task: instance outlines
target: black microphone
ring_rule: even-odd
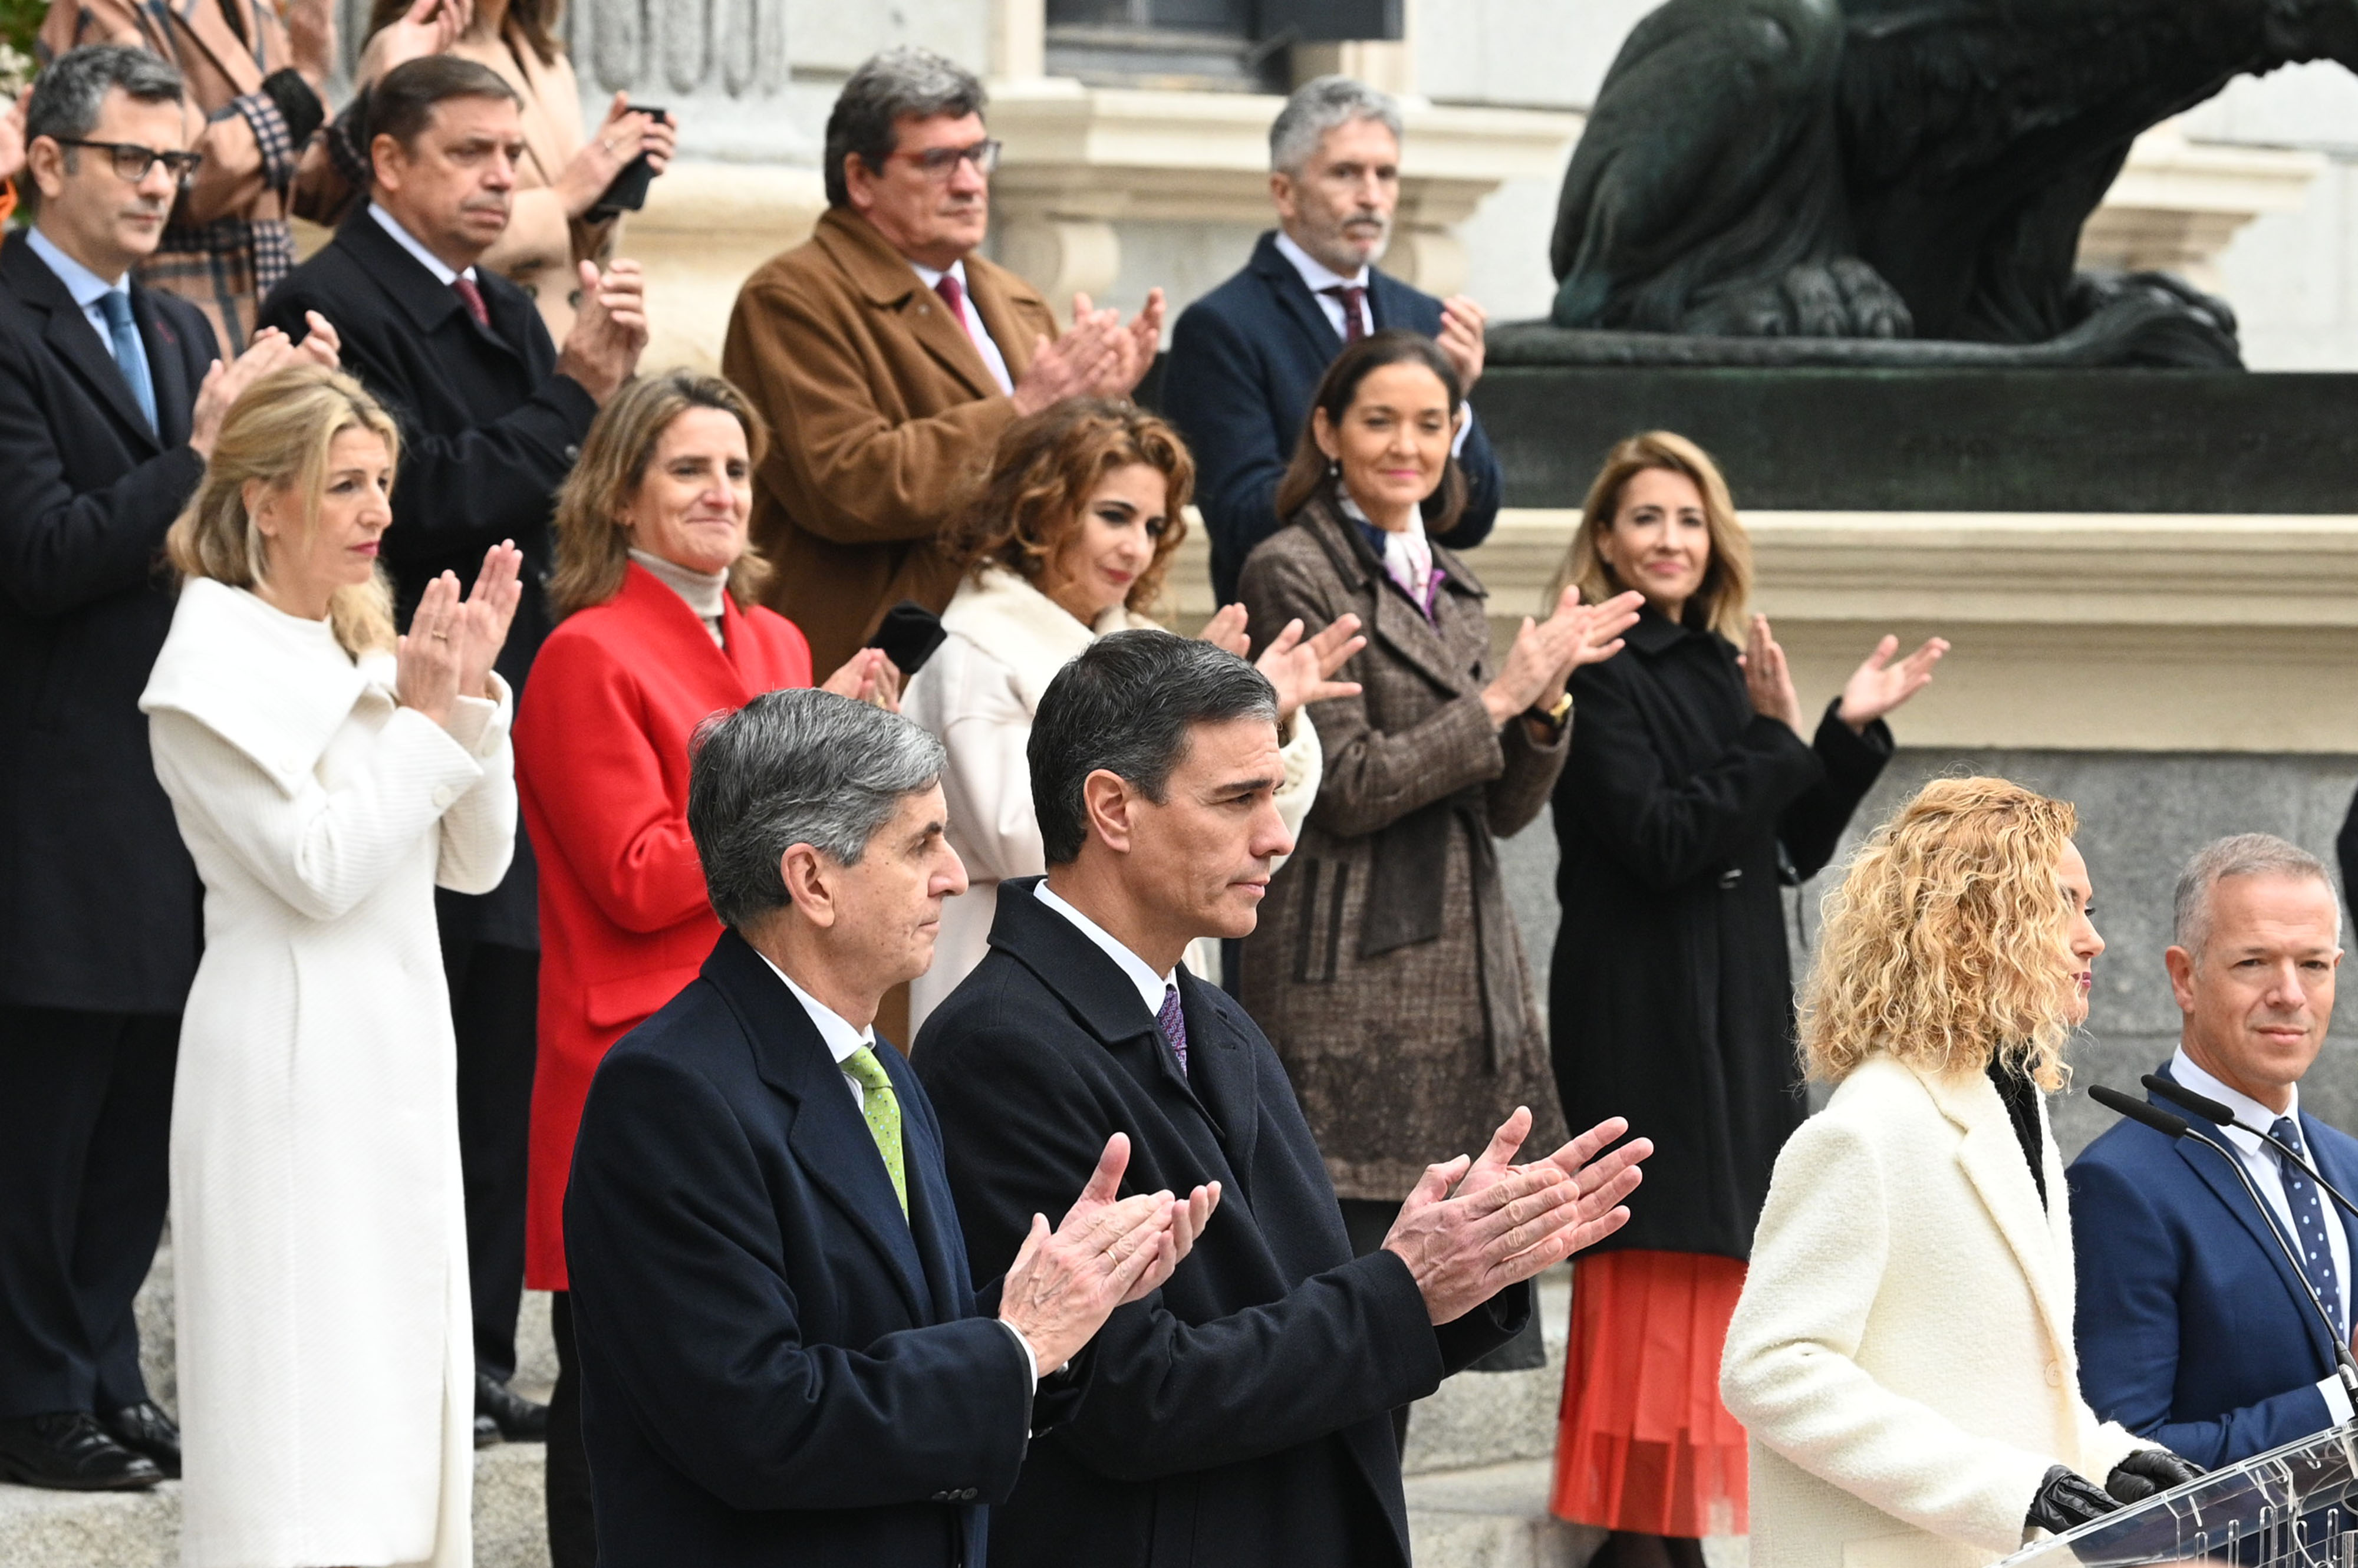
[[[2106,1086],[2095,1085],[2087,1091],[2093,1101],[2173,1140],[2190,1139],[2222,1157],[2241,1182],[2262,1217],[2264,1227],[2276,1241],[2323,1327],[2334,1358],[2334,1370],[2354,1406],[2358,1406],[2358,1364],[2294,1252],[2276,1223],[2270,1210],[2236,1153],[2212,1140],[2195,1135],[2190,1122]]]
[[[2230,1108],[2158,1075],[2147,1073],[2140,1081],[2149,1090],[2220,1126],[2234,1126],[2263,1140],[2305,1173],[2345,1211],[2358,1217],[2358,1206],[2331,1184],[2308,1158],[2274,1134],[2272,1130],[2255,1127],[2236,1118]]]

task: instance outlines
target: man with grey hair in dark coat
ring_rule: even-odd
[[[1030,1216],[1022,1244],[979,1289],[971,1280],[933,1112],[914,1074],[872,1026],[882,997],[929,962],[944,899],[965,891],[963,868],[944,838],[941,743],[904,719],[820,690],[773,691],[701,728],[692,748],[688,818],[714,910],[727,928],[696,982],[615,1045],[598,1067],[580,1123],[566,1203],[566,1240],[602,1567],[984,1568],[987,1508],[1012,1490],[1032,1433],[1055,1425],[1089,1385],[1086,1345],[1115,1306],[1163,1285],[1211,1215],[1217,1194],[1150,1191],[1118,1200],[1128,1141],[1113,1135],[1052,1206],[1063,1224]]]
[[[1271,125],[1270,189],[1281,226],[1260,237],[1245,269],[1186,308],[1174,327],[1162,391],[1163,411],[1184,433],[1199,463],[1196,497],[1211,543],[1211,570],[1217,602],[1233,601],[1246,557],[1282,524],[1273,506],[1278,483],[1306,428],[1313,396],[1329,364],[1345,347],[1379,330],[1403,328],[1434,338],[1455,367],[1462,391],[1470,395],[1484,368],[1486,318],[1477,304],[1462,295],[1441,300],[1377,269],[1390,244],[1401,190],[1402,119],[1391,98],[1349,78],[1325,75],[1296,89]],[[1465,508],[1440,543],[1463,550],[1488,536],[1501,503],[1502,476],[1495,450],[1467,405],[1452,448],[1469,487]]]
[[[1217,1184],[1225,1196],[1184,1267],[1156,1292],[1115,1311],[1090,1346],[1087,1381],[1069,1421],[1033,1446],[1013,1496],[993,1517],[994,1562],[1006,1567],[1218,1563],[1224,1568],[1408,1568],[1410,1545],[1392,1412],[1520,1330],[1533,1311],[1528,1280],[1623,1224],[1646,1140],[1588,1162],[1628,1129],[1612,1119],[1536,1162],[1514,1164],[1531,1117],[1519,1108],[1482,1152],[1439,1152],[1377,1252],[1355,1259],[1326,1171],[1272,1048],[1234,999],[1188,975],[1179,959],[1189,940],[1249,932],[1274,860],[1292,847],[1271,798],[1281,777],[1272,688],[1250,665],[1202,642],[1141,629],[1102,637],[1060,671],[1039,705],[1029,746],[1033,784],[1048,874],[1003,883],[988,957],[925,1023],[913,1056],[942,1123],[950,1181],[978,1279],[1018,1257],[1042,1205],[1087,1176],[1107,1138],[1128,1135],[1132,1191]]]

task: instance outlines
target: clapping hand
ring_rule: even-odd
[[[1947,641],[1934,636],[1897,665],[1890,663],[1898,646],[1897,637],[1887,634],[1844,685],[1837,711],[1840,719],[1855,731],[1862,733],[1868,725],[1903,704],[1931,681],[1933,669],[1951,646]]]
[[[457,692],[463,696],[492,698],[491,678],[495,660],[504,643],[522,596],[520,578],[522,554],[512,541],[504,540],[488,550],[472,591],[460,610],[452,633],[459,657]]]
[[[25,133],[31,90],[28,86],[5,112],[0,112],[0,179],[12,178],[22,171],[25,164],[27,144]]]
[[[1350,658],[1366,646],[1367,638],[1357,634],[1361,622],[1356,614],[1345,614],[1314,636],[1305,638],[1303,622],[1294,618],[1274,638],[1254,664],[1276,691],[1280,735],[1289,732],[1294,715],[1307,704],[1356,695],[1362,689],[1359,683],[1331,678]],[[1198,638],[1241,658],[1249,654],[1247,612],[1241,602],[1224,606],[1198,633]]]
[[[1629,1129],[1626,1119],[1615,1117],[1603,1121],[1539,1162],[1553,1166],[1574,1181],[1578,1192],[1579,1223],[1571,1249],[1577,1253],[1621,1228],[1630,1216],[1622,1205],[1642,1180],[1641,1163],[1655,1149],[1650,1139],[1632,1139],[1599,1159],[1598,1153],[1623,1138]],[[1453,1190],[1456,1195],[1478,1193],[1522,1167],[1513,1162],[1533,1123],[1529,1108],[1519,1107],[1496,1131],[1490,1143]]]
[[[883,650],[871,647],[860,649],[822,684],[820,688],[850,699],[877,706],[886,711],[897,713],[903,675]]]
[[[1044,1216],[1037,1215],[1001,1284],[1000,1317],[1025,1337],[1044,1375],[1059,1368],[1091,1338],[1115,1308],[1145,1293],[1144,1281],[1168,1278],[1183,1249],[1174,1224],[1183,1211],[1192,1224],[1200,1202],[1202,1217],[1207,1221],[1217,1195],[1206,1188],[1182,1201],[1167,1191],[1116,1200],[1129,1157],[1129,1140],[1119,1131],[1110,1137],[1096,1169],[1062,1223],[1052,1231]]]
[[[354,74],[355,86],[365,88],[402,63],[446,52],[466,33],[472,21],[472,0],[416,0],[401,16],[372,35],[365,43]]]
[[[1752,618],[1745,653],[1737,657],[1755,713],[1777,719],[1804,740],[1801,711],[1784,653],[1775,639],[1766,615],[1755,614]]]
[[[292,343],[279,328],[264,328],[254,334],[245,351],[232,362],[213,361],[200,385],[191,407],[189,445],[208,461],[225,415],[250,385],[276,371],[303,362],[337,369],[340,362],[340,338],[327,319],[317,312],[306,312],[309,332],[301,344]]]
[[[1457,372],[1461,395],[1469,395],[1483,373],[1486,356],[1486,314],[1471,297],[1459,294],[1444,301],[1437,345]]]

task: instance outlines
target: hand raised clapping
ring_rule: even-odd
[[[1643,597],[1632,590],[1593,606],[1581,603],[1577,587],[1567,587],[1561,594],[1554,612],[1542,623],[1525,618],[1503,667],[1481,697],[1495,727],[1502,728],[1517,715],[1534,708],[1551,708],[1559,702],[1574,669],[1615,656],[1622,649],[1622,633],[1637,622]]]
[[[1304,623],[1297,617],[1282,629],[1254,664],[1276,691],[1281,738],[1288,736],[1294,715],[1307,704],[1359,694],[1360,683],[1332,678],[1367,643],[1367,638],[1357,634],[1360,620],[1356,614],[1346,614],[1314,636],[1305,636]],[[1198,633],[1198,638],[1241,658],[1250,655],[1246,609],[1240,602],[1224,606]]]
[[[1897,665],[1889,663],[1898,647],[1897,637],[1887,634],[1844,684],[1837,715],[1855,731],[1864,731],[1867,725],[1905,703],[1931,681],[1933,669],[1951,646],[1945,639],[1933,637]]]
[[[447,729],[458,697],[491,697],[491,673],[521,599],[521,552],[509,541],[489,549],[472,593],[462,601],[458,579],[448,570],[427,586],[406,635],[398,640],[396,654],[396,696],[402,706],[411,708]]]

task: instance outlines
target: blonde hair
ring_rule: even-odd
[[[2077,827],[2074,807],[1996,777],[1932,781],[1870,837],[1825,904],[1823,941],[1800,1009],[1801,1050],[1810,1076],[1836,1083],[1877,1050],[1920,1069],[1984,1071],[1994,1058],[2026,1072],[2050,1093],[2062,1088],[2072,977],[2064,957],[2071,911],[2058,883],[2056,862]]]
[[[265,539],[245,506],[244,492],[250,483],[301,496],[304,538],[319,525],[332,443],[345,429],[365,429],[384,441],[390,462],[399,462],[399,433],[392,418],[359,383],[345,373],[315,364],[283,369],[259,379],[240,396],[223,418],[203,479],[166,536],[167,557],[183,579],[210,579],[253,591],[266,583],[268,557]],[[329,621],[337,641],[352,655],[393,648],[397,641],[390,588],[380,566],[367,582],[339,588],[330,599]]]
[[[582,444],[579,460],[557,493],[555,517],[556,561],[547,589],[557,619],[614,599],[626,580],[631,535],[622,519],[652,465],[662,436],[674,421],[693,408],[708,408],[731,416],[745,432],[750,464],[758,469],[766,450],[767,427],[742,392],[722,377],[677,369],[633,381],[600,411]],[[741,609],[752,605],[768,577],[768,565],[750,543],[728,572],[727,589]]]
[[[1704,625],[1740,645],[1746,639],[1753,571],[1750,543],[1736,514],[1725,478],[1708,454],[1684,437],[1658,429],[1629,438],[1614,446],[1588,492],[1574,539],[1547,591],[1544,607],[1551,611],[1565,587],[1577,583],[1584,601],[1596,604],[1636,585],[1619,583],[1598,549],[1598,539],[1614,526],[1628,481],[1641,472],[1656,470],[1682,474],[1694,483],[1702,497],[1711,554],[1703,582],[1688,608],[1690,615],[1700,612]]]

